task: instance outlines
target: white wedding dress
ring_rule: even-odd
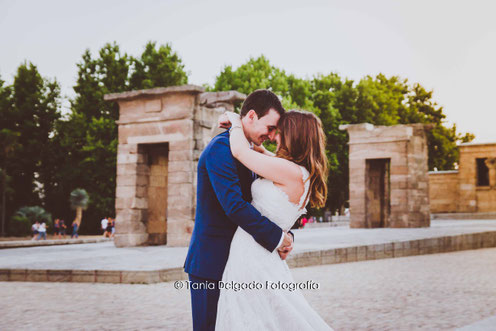
[[[260,245],[246,232],[238,226],[232,241],[228,260],[222,278],[222,283],[231,288],[225,290],[221,287],[216,320],[216,330],[254,330],[258,331],[273,330],[332,330],[310,306],[299,289],[291,291],[289,289],[273,288],[274,284],[296,284],[286,262],[282,260],[276,250],[271,253]],[[291,203],[286,193],[269,180],[260,178],[255,180],[251,186],[254,207],[284,230],[288,230],[302,214],[306,213],[306,209],[301,207],[309,189],[308,172],[305,168],[301,167],[305,189],[298,205]],[[241,284],[252,284],[252,289],[232,289],[237,284],[241,286],[247,286]],[[262,284],[258,285],[258,289],[253,288],[253,284]]]

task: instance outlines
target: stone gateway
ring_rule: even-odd
[[[106,95],[105,100],[119,103],[117,171],[116,186],[116,233],[114,242],[117,247],[148,245],[188,246],[189,241],[194,222],[197,162],[201,152],[215,133],[218,115],[228,110],[232,111],[235,104],[244,100],[245,95],[234,91],[205,93],[202,87],[191,85],[187,85],[126,92]]]

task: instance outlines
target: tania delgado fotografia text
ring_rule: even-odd
[[[272,281],[258,282],[260,281],[242,282],[236,282],[232,281],[228,282],[218,281],[217,283],[213,282],[193,282],[186,280],[182,281],[175,281],[174,284],[175,289],[194,289],[192,290],[201,289],[215,289],[217,284],[219,289],[236,291],[247,290],[282,290],[293,291],[298,289],[301,290],[316,290],[320,289],[320,284],[311,280],[304,282],[292,282]]]

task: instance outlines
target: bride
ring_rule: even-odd
[[[325,152],[325,137],[319,118],[309,112],[292,110],[284,114],[278,122],[278,131],[275,137],[277,145],[276,154],[269,152],[261,145],[252,149],[243,132],[242,122],[237,114],[228,112],[221,116],[219,123],[231,122],[230,145],[233,156],[259,176],[251,186],[254,207],[284,230],[288,231],[301,215],[306,213],[307,204],[313,207],[324,207],[327,193],[327,160]],[[261,246],[246,232],[238,226],[231,243],[228,260],[223,274],[217,311],[216,330],[332,330],[310,306],[295,283],[285,260],[281,259],[277,251],[269,252]]]

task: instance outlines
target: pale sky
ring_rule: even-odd
[[[0,77],[11,84],[16,68],[25,60],[33,62],[43,76],[57,79],[61,83],[63,94],[71,98],[77,74],[76,64],[87,47],[95,54],[107,42],[116,41],[123,52],[138,56],[149,39],[163,45],[169,42],[182,59],[192,84],[213,83],[216,76],[225,65],[239,66],[250,58],[263,54],[276,66],[304,78],[319,73],[337,72],[342,76],[357,80],[367,75],[383,74],[400,76],[434,91],[434,99],[443,107],[450,123],[455,123],[460,131],[475,133],[479,142],[496,141],[496,107],[493,97],[496,93],[496,2],[491,0],[407,0],[290,1],[253,0],[249,1],[142,1],[0,1]]]

